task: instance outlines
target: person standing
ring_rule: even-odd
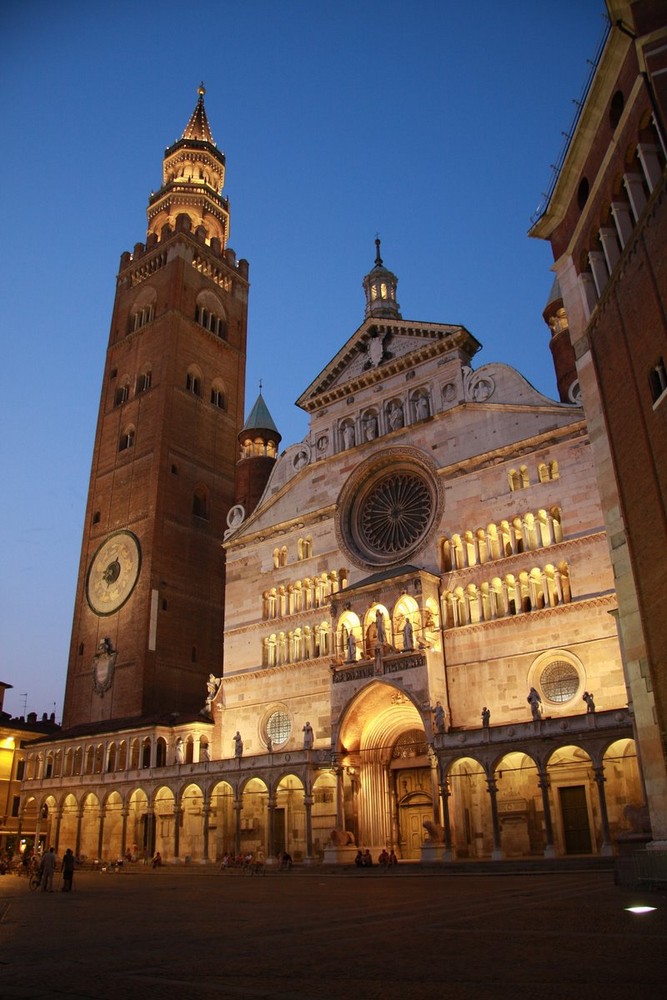
[[[71,891],[74,871],[75,859],[72,851],[69,847],[64,854],[62,865],[62,875],[63,881],[62,892]]]
[[[53,879],[55,868],[56,860],[54,847],[51,847],[47,853],[43,856],[42,865],[41,890],[44,892],[48,891],[53,892]]]

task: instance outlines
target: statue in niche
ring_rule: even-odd
[[[404,425],[404,417],[402,405],[398,401],[394,401],[389,405],[388,416],[388,422],[391,431],[402,428]]]
[[[378,608],[375,613],[376,631],[376,638],[377,644],[381,646],[386,643],[386,633],[383,612]]]
[[[345,449],[353,448],[355,444],[355,430],[353,424],[347,422],[342,429],[343,441]]]
[[[378,434],[378,429],[377,420],[374,414],[368,414],[364,419],[364,432],[366,441],[370,441],[376,439]]]
[[[349,662],[355,662],[357,658],[357,650],[356,641],[352,629],[348,632],[347,641],[347,658]]]
[[[490,721],[490,716],[491,714],[489,708],[485,706],[482,710],[481,714],[482,724],[484,728],[488,728]]]
[[[314,735],[313,728],[308,720],[302,729],[303,735],[303,749],[308,750],[313,748]]]
[[[429,406],[427,397],[424,395],[419,395],[414,400],[416,419],[420,421],[426,419],[429,415]]]
[[[410,651],[414,649],[414,640],[413,627],[410,618],[407,617],[403,628],[403,648]]]
[[[176,761],[180,764],[184,763],[185,757],[185,749],[183,739],[179,737],[176,743]]]
[[[243,754],[243,741],[239,731],[238,730],[233,738],[234,748],[234,756],[237,758],[241,758]]]

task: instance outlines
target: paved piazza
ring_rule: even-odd
[[[638,893],[614,886],[610,873],[503,875],[430,874],[412,870],[387,874],[374,871],[268,873],[267,877],[191,870],[144,870],[121,874],[76,872],[72,894],[54,893],[30,892],[24,879],[12,875],[0,878],[0,997],[4,1000],[49,1000],[65,996],[86,1000],[241,998],[249,1000],[407,1000],[480,1000],[572,1000],[655,995],[664,985],[667,900],[663,893]],[[658,907],[646,916],[632,916],[623,908],[638,901]]]

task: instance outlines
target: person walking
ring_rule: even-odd
[[[69,847],[65,853],[62,864],[62,876],[63,882],[62,891],[64,892],[72,890],[72,885],[75,863],[75,859],[72,851]]]

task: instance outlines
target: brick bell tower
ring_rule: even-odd
[[[223,197],[225,158],[214,142],[205,111],[203,84],[195,109],[180,139],[165,151],[162,187],[149,198],[147,240],[121,256],[97,425],[76,598],[63,719],[65,728],[172,712],[196,712],[204,705],[208,673],[221,673],[224,587],[223,538],[228,510],[234,503],[238,436],[243,424],[249,265],[227,248],[230,203]]]

